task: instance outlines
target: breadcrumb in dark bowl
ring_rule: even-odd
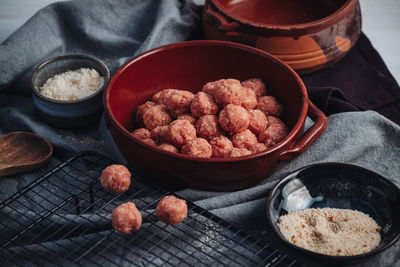
[[[362,261],[385,250],[394,244],[400,238],[400,215],[398,211],[400,204],[400,189],[388,179],[377,173],[370,170],[353,164],[334,162],[328,162],[309,165],[292,172],[277,183],[270,193],[267,202],[267,211],[268,221],[276,235],[282,242],[300,252],[328,263],[351,262]],[[308,209],[323,209],[326,208],[361,212],[374,220],[378,226],[376,230],[380,235],[378,246],[366,249],[361,253],[346,252],[344,247],[331,255],[323,254],[298,246],[302,241],[295,242],[287,240],[280,228],[281,218],[291,212],[304,211]],[[341,223],[333,224],[338,218],[330,218],[326,222],[326,226],[341,226],[332,230],[339,232],[348,227]],[[356,239],[357,235],[348,234],[349,241],[344,240],[345,245],[355,241],[365,247],[369,246],[364,239],[360,240]],[[321,238],[328,244],[333,237],[328,229],[326,233],[322,233]],[[318,221],[314,224],[316,231],[323,231],[323,221]],[[356,225],[361,229],[365,229],[362,224],[359,220]],[[297,233],[294,238],[298,238]]]

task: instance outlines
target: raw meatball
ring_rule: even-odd
[[[129,233],[137,230],[141,227],[142,221],[142,217],[140,211],[136,207],[134,203],[130,202],[127,202],[120,205],[113,210],[111,215],[112,223],[113,228],[120,232],[125,233]]]
[[[236,148],[234,147],[231,152],[230,151],[229,157],[238,157],[252,154],[253,153],[249,150],[245,148]]]
[[[257,99],[255,94],[250,88],[242,87],[243,92],[244,95],[243,100],[241,104],[241,106],[247,109],[247,110],[251,110],[255,108],[257,105],[258,104]]]
[[[116,193],[121,193],[125,191],[129,188],[131,181],[131,174],[130,172],[125,166],[117,164],[114,164],[109,166],[103,170],[101,175],[100,178],[100,182],[103,187],[108,190],[112,191]]]
[[[178,118],[176,119],[181,120],[186,120],[190,122],[191,124],[195,125],[197,120],[196,118],[189,114],[186,114],[178,116]]]
[[[151,107],[146,110],[143,115],[143,122],[147,129],[151,130],[156,127],[159,126],[164,125],[168,125],[172,120],[167,108],[165,105],[158,105]]]
[[[216,88],[220,86],[225,79],[220,79],[220,80],[209,82],[204,85],[202,89],[202,91],[210,95],[214,96],[214,92]]]
[[[277,124],[284,124],[284,122],[278,118],[273,116],[269,116],[267,117],[268,123],[268,125]]]
[[[177,90],[176,92],[170,95],[169,96],[169,97],[164,100],[167,101],[163,104],[167,105],[168,109],[170,112],[172,116],[177,117],[186,113],[190,112],[190,106],[194,96],[192,92],[181,90]]]
[[[158,104],[166,104],[171,95],[175,94],[178,90],[179,89],[165,89],[153,95],[152,100],[153,101]]]
[[[176,147],[172,145],[167,143],[164,143],[162,144],[157,147],[163,150],[175,153],[179,153],[179,151]]]
[[[169,126],[168,131],[167,138],[169,142],[170,143],[178,147],[180,147],[185,143],[190,140],[196,138],[196,130],[194,126],[189,122],[186,120],[174,120]]]
[[[262,96],[266,95],[267,92],[266,87],[264,83],[261,79],[257,78],[251,78],[241,83],[242,86],[245,87],[250,88],[255,94],[257,99],[261,97]]]
[[[226,131],[236,133],[240,132],[244,130],[248,127],[250,119],[250,115],[246,109],[240,106],[229,104],[220,112],[219,117],[219,122],[222,128]]]
[[[280,117],[283,113],[283,106],[277,101],[275,97],[271,96],[264,96],[259,98],[257,108],[258,109],[265,113],[266,116],[273,115],[271,116]]]
[[[191,104],[190,108],[192,115],[199,118],[200,117],[206,115],[213,115],[218,113],[219,109],[218,105],[215,102],[213,97],[209,94],[202,92],[198,92],[195,96]]]
[[[151,136],[150,131],[148,129],[144,128],[140,128],[140,129],[135,130],[131,135],[136,138],[139,139],[143,139],[150,138]]]
[[[240,105],[244,100],[244,91],[239,81],[235,79],[227,79],[222,81],[220,85],[215,88],[214,92],[214,96],[217,104],[223,107],[229,104]]]
[[[264,130],[267,126],[268,124],[268,120],[265,114],[261,111],[256,109],[257,110],[253,110],[249,111],[250,117],[250,119],[248,129],[258,136],[260,132]]]
[[[252,152],[255,153],[256,153],[264,151],[268,148],[267,147],[264,143],[258,143],[253,147]]]
[[[223,130],[220,127],[218,123],[218,117],[215,115],[206,115],[199,118],[195,126],[196,130],[198,136],[204,138],[208,140],[212,138],[223,134]]]
[[[254,146],[258,143],[257,137],[248,129],[247,129],[243,131],[232,136],[232,142],[234,146],[234,147],[241,148],[245,148],[252,151]]]
[[[151,107],[156,105],[156,103],[151,101],[148,101],[143,104],[139,106],[136,112],[136,122],[140,125],[144,125],[143,122],[143,115],[146,110]]]
[[[153,139],[149,138],[144,138],[146,139],[142,139],[141,141],[147,144],[152,146],[156,146],[157,144]]]
[[[168,129],[169,127],[168,125],[164,125],[162,126],[158,126],[151,130],[151,138],[158,143],[161,143],[159,144],[166,142],[168,133]]]
[[[210,144],[212,148],[212,157],[217,158],[221,158],[229,156],[230,153],[233,148],[233,145],[231,140],[225,136],[221,135],[222,136],[215,137],[210,140]]]
[[[156,210],[156,215],[160,221],[170,225],[176,225],[187,217],[187,209],[188,211],[187,205],[185,200],[177,198],[177,197],[170,195],[161,199],[157,205]]]
[[[161,94],[164,92],[162,91],[161,91],[157,93],[152,96],[152,101],[158,104],[161,104]]]
[[[282,140],[288,135],[288,131],[287,127],[283,124],[276,123],[268,126],[265,130],[260,133],[259,137],[259,141],[265,143],[267,147],[270,147],[278,143]]]
[[[181,153],[195,157],[211,158],[212,154],[212,148],[210,144],[208,143],[206,139],[200,138],[196,138],[194,139],[189,141],[185,143],[182,147]]]

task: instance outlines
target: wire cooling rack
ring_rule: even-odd
[[[102,170],[115,162],[99,154],[91,152],[83,152],[65,162],[50,172],[36,180],[0,204],[0,266],[20,265],[69,266],[82,265],[121,266],[126,265],[151,266],[297,266],[297,262],[280,251],[258,240],[192,203],[188,202],[188,218],[174,226],[168,226],[157,220],[154,210],[159,200],[169,193],[154,183],[134,172],[132,186],[127,192],[118,195],[105,191],[100,185],[98,179]],[[130,234],[121,234],[112,228],[110,218],[111,211],[118,205],[131,199],[142,213],[143,223],[140,229]]]

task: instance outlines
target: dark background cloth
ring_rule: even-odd
[[[379,54],[374,48],[366,36],[362,33],[359,40],[344,58],[332,66],[314,73],[301,76],[308,90],[310,99],[327,115],[341,112],[352,111],[374,110],[398,124],[400,124],[400,89],[398,84],[386,66]]]
[[[83,0],[56,3],[41,10],[0,46],[0,134],[16,131],[28,131],[37,133],[48,139],[54,145],[55,153],[47,166],[35,173],[2,178],[0,182],[0,199],[2,200],[80,150],[93,150],[109,156],[118,162],[125,162],[115,145],[102,119],[97,125],[86,129],[72,130],[56,129],[49,125],[39,116],[31,101],[30,82],[33,68],[47,58],[64,54],[81,53],[96,56],[105,62],[112,72],[128,59],[152,48],[166,44],[191,39],[201,39],[200,13],[202,6],[194,6],[188,1],[170,0],[166,1],[116,0]],[[378,53],[372,46],[367,37],[362,34],[359,40],[343,59],[329,68],[310,74],[302,76],[312,101],[328,115],[336,113],[340,116],[330,115],[330,128],[301,157],[282,168],[283,173],[312,162],[330,159],[357,163],[371,168],[380,167],[379,172],[392,169],[393,161],[381,166],[372,165],[377,161],[375,154],[383,155],[390,143],[396,147],[391,158],[396,158],[399,146],[389,133],[398,136],[399,128],[387,122],[373,112],[343,113],[349,111],[374,110],[400,125],[399,103],[400,99],[400,88],[386,67]],[[205,192],[187,190],[187,198],[193,200],[227,220],[237,217],[236,209],[232,208],[232,203],[238,203],[249,208],[239,210],[243,212],[253,212],[263,210],[264,196],[280,176],[275,174],[268,183],[261,186],[256,200],[247,202],[247,195],[254,195],[255,188],[248,189],[253,193],[240,191],[224,197]],[[373,262],[378,265],[389,266],[399,257],[398,253],[392,253],[394,248]],[[360,129],[371,129],[355,147],[353,139],[343,143],[343,139],[356,136]],[[373,145],[379,148],[382,153],[365,154],[362,150]],[[367,143],[375,135],[386,138],[379,145]],[[339,139],[344,145],[333,149],[325,145],[330,142],[337,144]],[[339,131],[338,126],[345,131],[348,126],[349,136]],[[222,209],[221,199],[226,199],[228,204]],[[238,217],[251,220],[253,217],[244,214]],[[386,264],[384,260],[390,254],[393,260]],[[251,230],[249,225],[243,224],[241,227]],[[328,153],[333,151],[337,153],[327,158]],[[212,202],[207,198],[215,195]],[[396,168],[394,174],[399,174]]]

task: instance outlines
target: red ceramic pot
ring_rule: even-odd
[[[361,30],[361,13],[358,0],[238,0],[206,0],[203,13],[203,28],[205,35],[208,39],[224,40],[244,43],[264,50],[280,58],[301,74],[308,73],[321,69],[334,63],[341,59],[358,40]]]
[[[105,119],[114,141],[128,162],[138,170],[152,176],[164,183],[214,191],[230,191],[254,185],[276,169],[281,161],[289,160],[301,153],[323,132],[327,124],[325,115],[313,105],[308,98],[305,86],[297,74],[282,61],[261,50],[240,44],[218,41],[192,41],[169,45],[151,50],[130,60],[116,71],[109,82],[104,95]],[[134,120],[136,108],[164,88],[177,88],[198,92],[206,82],[229,77],[243,80],[253,77],[259,77],[266,82],[269,94],[274,95],[285,108],[285,114],[283,118],[290,130],[289,135],[280,143],[266,151],[238,158],[194,158],[189,156],[167,152],[141,142],[132,137],[130,133],[134,130]],[[316,123],[301,136],[307,114]]]

